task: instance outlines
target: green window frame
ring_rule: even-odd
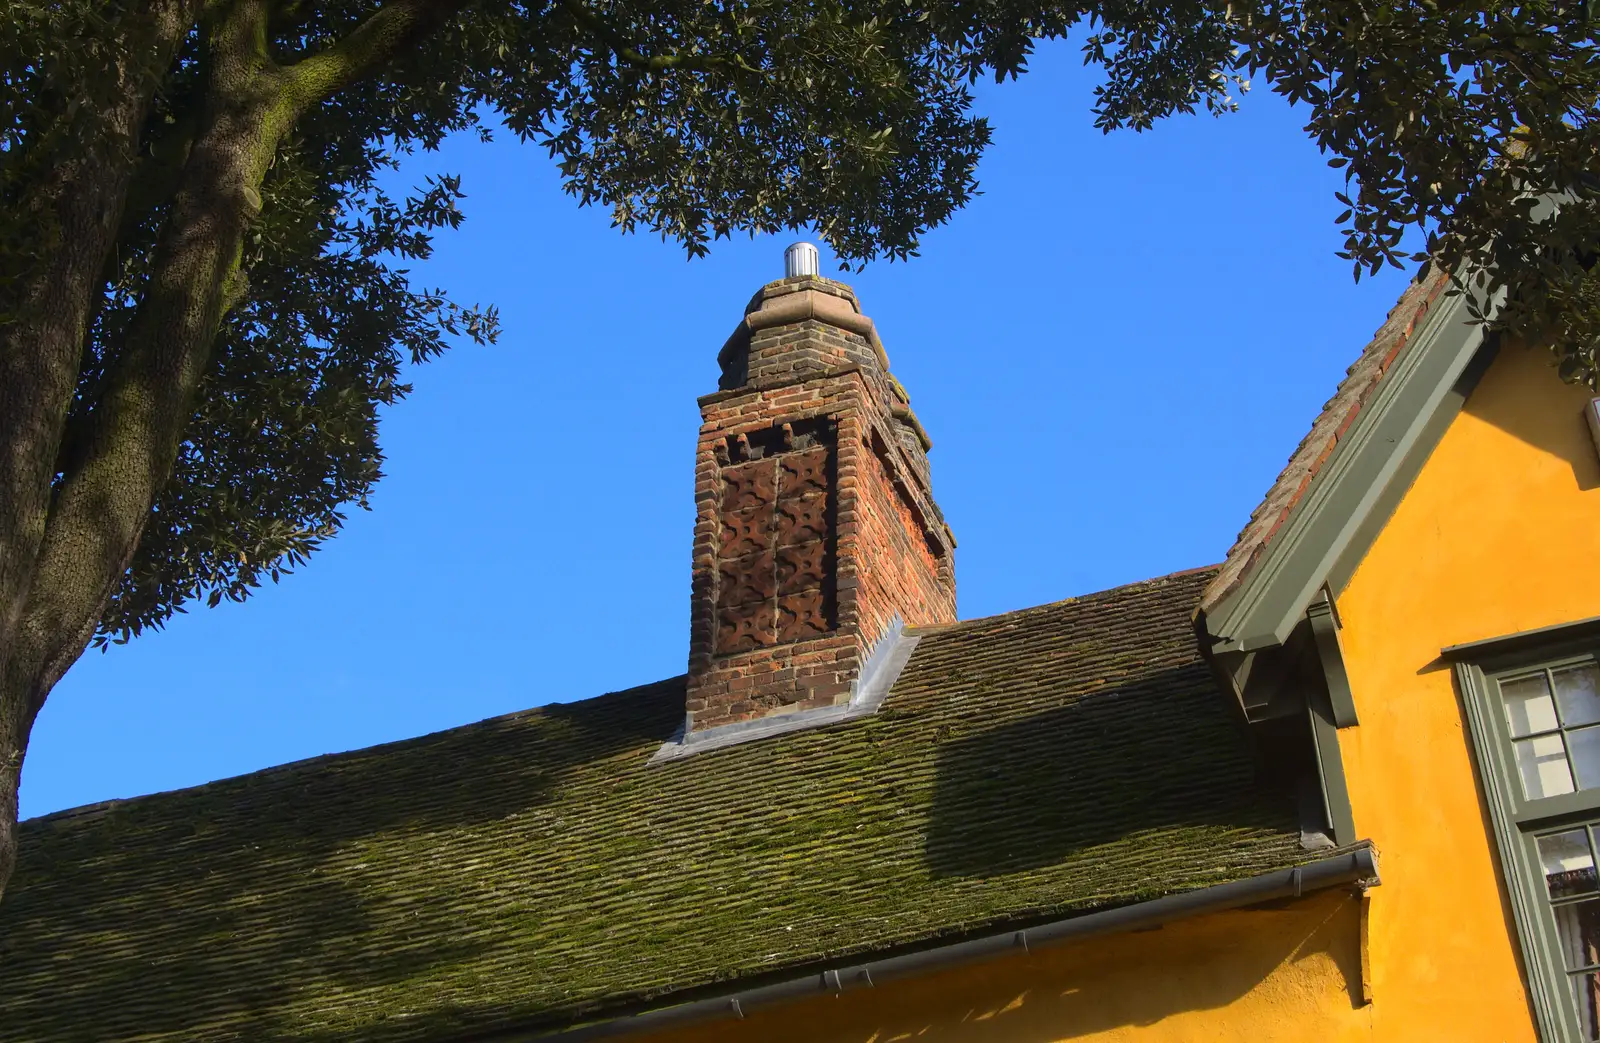
[[[1600,1039],[1600,619],[1446,649],[1442,657],[1453,664],[1510,901],[1540,1039],[1546,1043],[1587,1043]]]

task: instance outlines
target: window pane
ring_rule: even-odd
[[[1567,727],[1600,722],[1600,693],[1597,689],[1597,681],[1600,677],[1600,670],[1594,663],[1552,671],[1557,696],[1560,705],[1562,722]]]
[[[1600,963],[1600,900],[1589,900],[1572,904],[1555,906],[1554,911],[1559,931],[1564,962],[1569,969],[1591,968]]]
[[[1591,853],[1586,830],[1581,828],[1558,834],[1539,837],[1537,843],[1541,862],[1549,893],[1552,898],[1563,898],[1596,890],[1597,885],[1595,864]]]
[[[1600,727],[1588,727],[1568,732],[1567,741],[1573,770],[1579,789],[1590,789],[1600,787]]]
[[[1553,730],[1558,726],[1555,710],[1543,673],[1534,676],[1501,683],[1501,690],[1511,734],[1516,737]]]
[[[1522,778],[1526,798],[1534,799],[1572,792],[1574,788],[1561,737],[1558,733],[1518,741],[1513,744],[1518,768]]]
[[[1582,974],[1571,977],[1582,1032],[1581,1039],[1591,1041],[1600,1039],[1600,984],[1594,974]]]

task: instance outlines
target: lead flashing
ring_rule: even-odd
[[[851,697],[847,703],[722,725],[696,732],[689,731],[687,718],[674,735],[653,754],[648,763],[653,765],[756,740],[842,723],[875,714],[904,668],[920,639],[917,635],[907,633],[903,620],[897,615],[891,621],[885,633],[873,648],[852,687]]]

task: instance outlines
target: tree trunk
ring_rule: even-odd
[[[204,110],[156,246],[148,285],[92,412],[73,434],[71,462],[58,474],[63,431],[105,259],[113,246],[132,172],[135,150],[159,76],[128,78],[146,91],[109,108],[104,153],[83,157],[45,189],[67,234],[17,309],[23,321],[0,327],[0,897],[17,859],[16,814],[21,769],[31,727],[48,694],[91,640],[110,597],[134,556],[155,496],[168,479],[223,317],[242,292],[241,250],[250,224],[261,207],[261,184],[278,144],[301,112],[410,46],[456,9],[460,0],[392,0],[338,44],[285,70],[271,61],[265,40],[271,0],[234,0],[208,17]],[[165,72],[199,9],[194,0],[154,0],[143,66]]]
[[[241,0],[217,23],[212,42],[204,124],[184,167],[154,255],[151,278],[95,408],[75,438],[70,470],[58,477],[55,468],[93,298],[105,253],[111,246],[133,166],[130,147],[124,163],[85,163],[85,179],[105,183],[87,238],[105,245],[97,254],[83,246],[70,250],[78,293],[61,312],[50,351],[29,351],[13,338],[5,347],[10,369],[33,379],[6,389],[21,400],[14,419],[33,411],[33,426],[11,443],[12,457],[27,474],[0,474],[4,490],[30,482],[31,506],[22,525],[5,518],[9,570],[0,686],[0,895],[16,861],[15,821],[21,764],[33,722],[47,695],[91,640],[104,608],[134,554],[156,494],[168,477],[240,265],[243,236],[259,204],[259,185],[283,128],[281,90],[258,48],[267,8],[264,0]],[[148,111],[148,101],[128,117],[133,142]],[[34,310],[40,324],[55,313],[42,304]]]
[[[103,92],[87,100],[98,107],[91,144],[44,158],[45,173],[21,198],[16,210],[37,234],[38,253],[3,305],[10,321],[0,324],[0,894],[15,864],[17,791],[27,738],[45,693],[30,680],[38,673],[23,635],[31,591],[37,586],[39,551],[46,536],[56,458],[77,377],[92,307],[101,290],[100,277],[112,249],[140,138],[160,81],[170,67],[194,17],[195,0],[155,0],[124,15],[110,51],[118,56],[107,66]],[[57,85],[66,92],[86,93],[84,84]]]
[[[0,676],[0,896],[15,864],[18,854],[17,823],[20,771],[32,725],[43,702],[42,695],[29,689],[24,678],[6,674]]]

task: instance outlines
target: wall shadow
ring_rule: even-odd
[[[87,1025],[104,1038],[342,1039],[340,1023],[361,1024],[363,1038],[383,1038],[380,1022],[395,1004],[394,984],[423,980],[505,946],[518,925],[503,916],[508,862],[532,871],[545,812],[576,779],[615,775],[614,758],[640,765],[683,719],[682,678],[574,704],[554,705],[399,743],[307,761],[193,788],[25,822],[22,857],[0,912],[0,1025],[26,1026],[27,1038],[79,1038]],[[458,1027],[459,1013],[447,999],[417,996],[407,1032],[434,1016]],[[307,1023],[306,996],[316,997],[326,1028]],[[507,818],[532,825],[489,827]]]
[[[1205,846],[1214,837],[1239,830],[1298,831],[1291,797],[1264,778],[1204,665],[1194,664],[1154,672],[1130,683],[1070,698],[1055,707],[992,726],[979,719],[957,723],[940,746],[926,859],[936,875],[989,876],[1051,866],[1109,845],[1151,845],[1150,874],[1159,875],[1187,845],[1206,858]]]
[[[1577,487],[1581,492],[1600,488],[1600,453],[1590,435],[1584,411],[1593,394],[1587,388],[1564,384],[1556,373],[1552,355],[1545,349],[1504,344],[1462,407],[1464,412],[1533,447],[1565,461],[1571,469]]]

